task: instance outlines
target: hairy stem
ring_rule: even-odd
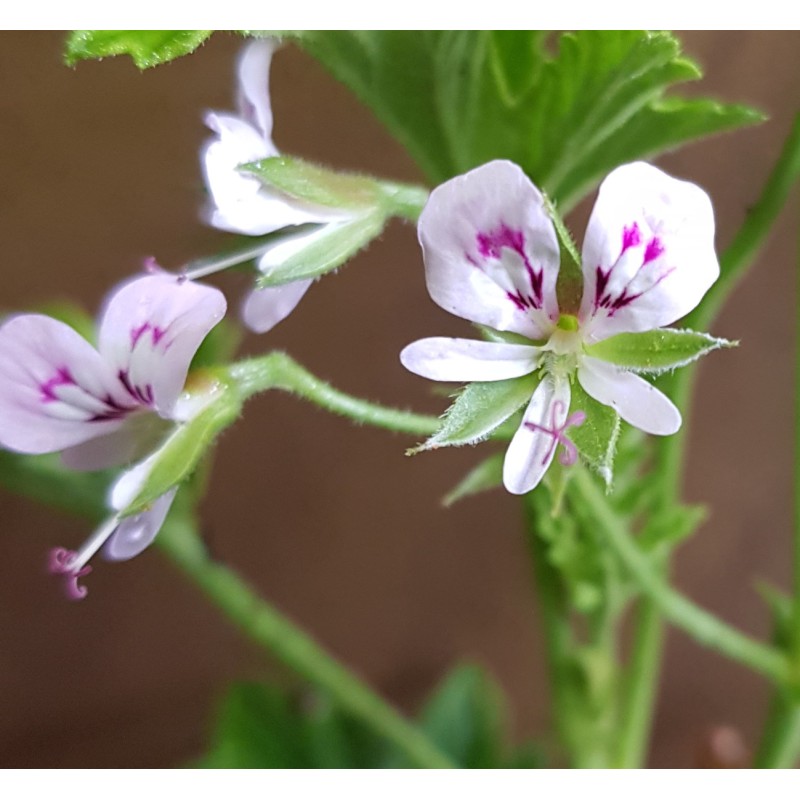
[[[294,624],[263,599],[233,570],[210,559],[191,521],[184,516],[173,515],[164,525],[157,540],[161,548],[249,639],[276,657],[316,687],[323,690],[343,709],[362,721],[405,754],[415,766],[427,768],[450,768],[455,766],[420,730],[404,718]]]
[[[267,355],[239,362],[228,368],[228,375],[237,385],[244,398],[266,390],[277,389],[302,397],[330,412],[347,417],[357,422],[411,435],[426,436],[435,432],[441,424],[439,418],[391,408],[353,397],[334,388],[309,372],[285,353],[274,352]]]

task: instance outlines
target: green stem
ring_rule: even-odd
[[[657,604],[647,596],[639,601],[633,638],[633,649],[624,682],[620,719],[621,723],[615,764],[616,768],[642,768],[646,758],[657,690],[664,636],[662,618]]]
[[[392,214],[413,223],[417,222],[429,196],[428,190],[419,186],[401,183],[381,181],[381,187]]]
[[[239,362],[227,368],[227,374],[236,384],[245,399],[257,393],[272,389],[283,390],[309,400],[327,411],[347,417],[357,422],[413,435],[426,436],[435,432],[441,425],[439,418],[391,408],[359,399],[342,392],[316,377],[283,352],[274,352],[267,355]]]
[[[573,702],[570,676],[574,669],[571,652],[571,638],[562,585],[557,571],[547,560],[547,549],[537,529],[537,523],[542,511],[537,508],[537,492],[531,492],[524,496],[524,505],[526,513],[526,535],[538,598],[544,635],[545,651],[550,686],[552,690],[552,711],[559,739],[571,757],[575,757],[570,721]]]
[[[232,569],[210,560],[192,522],[183,517],[172,516],[164,525],[157,540],[158,544],[169,556],[250,639],[276,657],[315,686],[325,691],[339,706],[364,722],[403,752],[415,766],[429,768],[451,768],[455,766],[421,731],[409,722],[279,612],[260,597]]]
[[[600,489],[585,469],[576,468],[571,483],[580,499],[594,516],[599,529],[644,593],[651,599],[666,618],[705,645],[765,675],[777,683],[784,684],[789,682],[790,676],[789,662],[785,655],[773,647],[759,642],[744,634],[693,603],[671,588],[629,535],[623,523],[605,501]]]
[[[769,713],[765,724],[764,731],[754,762],[755,768],[791,768],[796,764],[800,750],[800,706],[795,699],[783,692],[777,691],[771,701]]]

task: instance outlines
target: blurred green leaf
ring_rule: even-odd
[[[494,454],[481,462],[471,470],[467,474],[442,500],[443,505],[448,507],[466,497],[501,486],[503,482],[503,464],[505,456],[504,451]]]
[[[597,358],[640,372],[658,373],[671,369],[685,366],[716,349],[735,347],[737,343],[690,330],[664,328],[638,333],[623,333],[601,341],[585,348],[587,355]]]
[[[208,30],[184,31],[157,31],[153,30],[133,31],[93,30],[76,30],[71,32],[66,42],[65,61],[71,67],[80,60],[93,59],[100,59],[108,56],[129,55],[139,69],[146,69],[169,61],[192,52],[210,36],[212,31]]]
[[[690,140],[759,121],[763,116],[747,107],[700,99],[685,100],[665,94],[673,85],[700,77],[699,67],[681,54],[680,42],[671,34],[630,31],[581,31],[557,36],[550,54],[542,32],[528,31],[285,31],[280,34],[294,39],[367,104],[407,149],[435,184],[495,158],[512,159],[555,198],[564,213],[614,166],[670,150]]]
[[[383,741],[357,721],[344,714],[323,698],[315,696],[300,698],[279,688],[262,684],[242,683],[231,686],[219,709],[208,753],[196,766],[215,769],[318,768],[377,768],[386,762],[388,747]]]
[[[707,507],[699,505],[676,505],[659,513],[650,516],[639,537],[640,546],[644,549],[651,550],[663,545],[671,547],[679,543],[694,533],[708,515]]]
[[[427,702],[421,714],[421,726],[435,744],[458,765],[464,768],[496,768],[501,764],[505,731],[505,705],[501,691],[482,668],[474,665],[462,665],[455,668],[441,683]]]
[[[105,503],[108,488],[115,473],[111,471],[93,472],[75,472],[62,467],[59,454],[31,455],[13,453],[0,449],[0,484],[10,491],[71,513],[97,520],[108,514]]]

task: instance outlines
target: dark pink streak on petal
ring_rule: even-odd
[[[152,326],[152,341],[154,346],[157,346],[166,333],[166,329],[161,328],[157,326]]]
[[[151,326],[149,322],[145,322],[140,325],[131,329],[131,349],[135,348],[141,338],[147,331],[151,329]]]
[[[644,255],[643,266],[648,263],[654,260],[663,254],[665,248],[662,243],[657,237],[653,237],[648,243]]]
[[[531,294],[526,294],[521,291],[507,293],[508,298],[520,309],[530,308],[541,309],[543,304],[543,269],[535,270],[530,261],[525,250],[525,237],[522,231],[513,229],[502,223],[498,228],[488,233],[478,233],[476,238],[479,254],[487,259],[499,260],[502,256],[502,249],[509,249],[518,254],[523,261],[530,285]]]
[[[149,406],[153,404],[153,390],[150,384],[145,385],[145,387],[141,387],[132,383],[127,370],[122,369],[118,371],[117,376],[124,388],[138,404],[148,405]]]
[[[637,223],[634,221],[631,225],[623,228],[622,249],[620,256],[631,247],[638,246],[641,242],[641,234]]]
[[[48,555],[48,573],[64,576],[64,588],[67,598],[71,600],[79,600],[85,598],[89,591],[85,587],[78,584],[79,579],[91,573],[92,567],[85,565],[77,570],[72,567],[77,553],[63,548],[53,548]]]
[[[54,402],[59,400],[55,390],[60,386],[75,385],[77,384],[67,367],[61,367],[56,370],[56,374],[40,385],[41,397],[41,402]]]

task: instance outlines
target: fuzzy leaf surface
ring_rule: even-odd
[[[417,452],[447,446],[459,446],[477,443],[487,437],[530,399],[539,381],[538,375],[534,373],[518,378],[488,382],[475,382],[468,385],[460,392],[455,401],[444,414],[441,428],[423,444],[415,448],[410,452]]]
[[[639,333],[624,333],[608,338],[586,348],[587,355],[604,360],[637,372],[658,373],[675,368],[685,366],[714,350],[735,347],[736,343],[704,333],[683,329],[662,328]]]
[[[139,69],[146,69],[169,61],[192,52],[208,38],[213,31],[209,30],[160,31],[152,30],[130,31],[112,30],[76,30],[71,32],[66,42],[65,61],[71,67],[80,60],[101,59],[108,56],[129,55]]]

